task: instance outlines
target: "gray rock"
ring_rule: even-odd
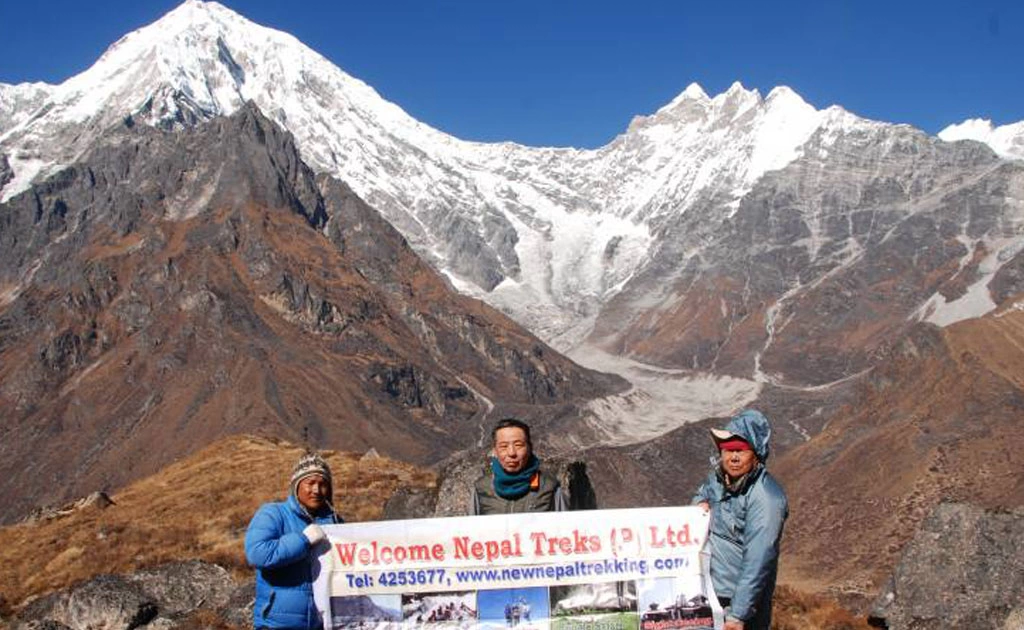
[[[251,625],[252,585],[240,588],[226,570],[216,565],[195,561],[168,564],[126,575],[103,575],[73,587],[48,595],[29,604],[18,615],[12,627],[21,629],[68,628],[75,630],[154,628],[190,627],[190,616],[200,610],[209,611],[211,616],[239,626]]]
[[[143,591],[153,597],[158,607],[161,616],[181,615],[201,608],[219,609],[227,605],[236,588],[236,584],[227,571],[218,565],[195,561],[189,561],[164,565],[132,574],[128,578],[141,587]]]
[[[436,490],[400,488],[388,499],[384,509],[383,520],[397,520],[433,517],[438,498]]]
[[[931,514],[906,548],[892,577],[875,602],[870,619],[875,626],[898,630],[949,629],[1004,629],[1024,627],[1024,550],[1020,543],[1024,538],[1024,511],[998,512],[963,504],[941,504]]]
[[[437,501],[435,507],[435,516],[459,516],[469,514],[470,506],[470,492],[473,484],[478,477],[485,472],[485,454],[481,451],[474,449],[457,453],[447,459],[439,468]]]
[[[254,580],[248,580],[245,584],[236,586],[227,602],[219,611],[220,616],[228,623],[239,627],[248,628],[253,627],[253,609],[255,602],[255,585]]]
[[[0,191],[13,178],[14,174],[6,155],[0,152]]]
[[[74,502],[59,507],[45,506],[32,511],[22,522],[27,523],[50,520],[67,516],[76,512],[89,509],[102,510],[116,504],[105,492],[97,491]]]
[[[103,575],[82,584],[51,594],[33,602],[20,612],[13,628],[46,627],[39,625],[31,626],[30,623],[41,624],[54,622],[75,630],[120,629],[130,630],[147,624],[157,616],[157,606],[155,598],[146,593],[138,584],[122,576]]]
[[[15,627],[27,630],[63,630],[68,629],[71,627],[56,621],[47,619],[47,620],[25,622]]]

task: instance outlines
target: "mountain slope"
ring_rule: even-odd
[[[479,302],[458,295],[407,247],[404,240],[342,183],[314,175],[301,161],[292,139],[250,106],[232,116],[184,130],[164,131],[140,125],[114,127],[80,162],[0,206],[0,417],[2,421],[0,488],[7,520],[30,507],[125,483],[225,434],[258,431],[327,446],[378,450],[417,462],[435,461],[481,436],[490,414],[522,413],[542,424],[572,413],[587,400],[622,387],[616,379],[579,368],[509,320]]]
[[[780,456],[773,469],[785,485],[790,498],[791,516],[784,541],[782,571],[788,581],[860,597],[861,603],[873,599],[920,523],[940,501],[960,501],[991,509],[1018,508],[1024,504],[1024,464],[1015,454],[1024,444],[1019,422],[1024,403],[1024,318],[1019,308],[1008,308],[983,318],[960,322],[944,329],[922,323],[891,349],[861,389],[855,403],[843,408],[817,438]]]
[[[761,178],[730,217],[718,213],[728,200],[711,198],[696,212],[684,214],[667,226],[650,264],[605,305],[591,339],[612,353],[642,357],[653,363],[750,377],[761,382],[816,386],[844,379],[873,366],[872,353],[899,337],[914,321],[926,319],[943,325],[992,310],[1008,295],[1024,290],[1018,281],[1007,291],[994,291],[1019,263],[1024,210],[1017,193],[1024,188],[1024,172],[1020,164],[1002,161],[978,143],[939,143],[910,128],[876,125],[829,136],[819,132],[805,145],[803,157]]]
[[[809,440],[917,321],[945,326],[1013,304],[1024,289],[1024,180],[1019,162],[1002,160],[978,142],[943,142],[909,127],[866,121],[834,107],[819,112],[784,87],[763,97],[738,85],[712,98],[694,84],[650,117],[639,117],[614,141],[594,151],[464,142],[421,124],[287,34],[256,25],[218,4],[189,0],[163,18],[115,43],[92,68],[58,86],[0,86],[0,179],[10,200],[35,177],[82,158],[112,124],[180,131],[252,104],[293,135],[296,151],[322,177],[334,175],[352,188],[335,194],[369,200],[458,290],[484,299],[585,365],[622,374],[633,386],[616,397],[598,397],[607,386],[582,386],[586,423],[555,419],[564,448],[600,443],[614,456],[642,451],[659,435],[671,443],[687,433],[681,425],[756,404],[780,419],[780,439],[786,446]],[[565,367],[555,394],[529,343],[496,361],[484,335],[461,336],[475,347],[453,375],[442,367],[463,325],[436,311],[423,321],[401,303],[403,289],[385,278],[406,259],[380,253],[380,246],[401,239],[368,211],[347,215],[360,229],[339,229],[331,214],[364,206],[339,202],[332,210],[299,200],[298,215],[358,259],[347,263],[387,292],[408,332],[379,342],[421,352],[358,369],[402,401],[432,414],[481,417],[494,399],[534,402],[574,397],[575,382]],[[345,330],[383,311],[376,300],[360,294],[354,302],[370,305],[347,311],[317,288],[309,272],[256,288],[258,309],[276,310],[315,329]],[[49,365],[5,372],[2,388],[21,414],[38,399],[43,376],[61,384],[67,363],[90,365],[98,343],[82,324],[31,334],[53,342],[46,351],[25,343]],[[290,431],[324,423],[305,420],[309,400],[331,400],[336,391],[295,373],[297,398],[272,404],[268,415],[294,417]],[[173,167],[189,173],[169,214],[190,218],[205,203],[195,182],[215,181],[216,171],[198,173],[184,159]],[[15,273],[0,280],[0,304],[7,304],[49,266],[35,254],[20,253]],[[102,301],[111,284],[109,269],[91,266],[79,302]],[[246,391],[265,389],[272,347],[258,347]],[[26,216],[60,227],[64,210],[21,201]],[[418,459],[436,447],[428,440],[401,446]],[[497,365],[512,366],[517,385],[491,375]],[[18,316],[30,320],[48,298],[39,295]],[[386,411],[378,424],[395,428],[407,421]],[[191,383],[192,399],[203,401],[209,386]],[[118,199],[119,212],[129,224],[137,212]],[[234,399],[221,393],[215,404],[235,410]],[[320,300],[345,313],[322,316]],[[303,352],[325,366],[321,348]],[[365,444],[385,436],[366,427]],[[251,346],[250,333],[240,332],[232,339]],[[142,410],[149,394],[125,405]],[[246,263],[263,268],[258,249]],[[445,422],[441,435],[458,430]],[[133,248],[130,238],[113,247]]]
[[[251,580],[251,570],[245,564],[243,546],[244,528],[261,503],[286,497],[290,470],[304,450],[295,444],[248,435],[237,435],[218,440],[195,453],[125,487],[111,497],[115,503],[107,508],[86,507],[59,518],[30,521],[0,528],[0,588],[10,605],[21,603],[25,598],[55,590],[96,575],[127,572],[175,560],[198,559],[218,563]],[[353,452],[324,452],[334,474],[336,510],[349,522],[379,519],[388,498],[398,488],[432,489],[436,483],[432,473],[401,462],[380,458],[362,458]],[[48,561],[41,564],[35,550],[39,540],[53,541]]]

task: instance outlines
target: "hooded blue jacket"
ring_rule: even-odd
[[[710,573],[717,596],[732,599],[727,616],[744,621],[746,630],[768,630],[771,618],[771,602],[776,582],[780,540],[788,511],[788,502],[782,487],[764,468],[769,455],[770,424],[760,412],[747,410],[732,418],[724,430],[741,437],[752,446],[759,461],[737,488],[728,490],[718,461],[693,498],[693,503],[708,501],[711,509],[711,558]]]
[[[248,562],[257,569],[254,614],[254,627],[289,628],[309,630],[321,628],[323,623],[313,601],[312,583],[315,579],[313,549],[302,531],[312,522],[322,525],[341,523],[340,519],[332,511],[311,520],[307,512],[302,509],[295,496],[291,494],[286,501],[267,503],[261,506],[249,523],[245,540],[245,549]]]

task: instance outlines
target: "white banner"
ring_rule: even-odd
[[[324,527],[330,543],[323,546],[314,591],[326,628],[414,628],[432,626],[529,630],[536,628],[560,630],[591,629],[667,630],[673,628],[713,628],[712,616],[721,619],[702,558],[710,517],[698,507],[656,508],[442,518],[345,524]]]

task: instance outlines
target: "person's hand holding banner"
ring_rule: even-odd
[[[302,532],[309,542],[311,546],[315,547],[318,543],[327,539],[326,535],[322,528],[314,523],[306,527]]]

